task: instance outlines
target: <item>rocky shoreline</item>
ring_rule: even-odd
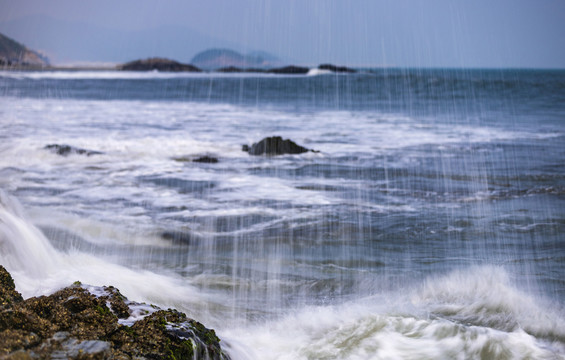
[[[7,64],[0,62],[0,70],[5,71],[144,71],[142,72],[154,71],[172,73],[236,73],[259,74],[294,75],[307,75],[312,69],[308,67],[291,65],[274,68],[251,68],[230,66],[209,70],[201,69],[191,64],[185,64],[173,60],[162,58],[149,58],[129,62],[124,64],[101,66],[54,66],[50,65],[40,66],[16,64]],[[343,66],[338,66],[331,64],[322,64],[315,68],[328,73],[343,74],[354,74],[358,72],[356,69]]]
[[[130,301],[112,286],[96,287],[83,285],[77,282],[48,296],[33,297],[25,300],[15,289],[14,280],[5,268],[0,264],[0,340],[0,358],[13,360],[36,359],[83,359],[87,360],[104,359],[202,359],[227,360],[231,358],[220,347],[220,340],[213,330],[173,309],[164,310],[152,305]]]
[[[162,58],[148,58],[150,59],[137,60],[117,66],[117,70],[128,71],[149,71],[153,70],[169,72],[202,72],[203,70],[191,64],[183,64],[173,60]],[[223,67],[212,70],[212,72],[229,73],[258,73],[275,74],[302,75],[306,74],[310,71],[309,67],[290,65],[287,66],[274,68],[251,68],[231,66]],[[331,64],[322,64],[318,66],[318,70],[323,70],[335,73],[356,73],[355,69],[350,68],[343,66],[338,66]]]
[[[191,64],[186,64],[180,63],[174,60],[163,58],[150,58],[132,61],[118,66],[115,69],[123,71],[150,71],[154,70],[168,72],[203,72],[203,70]],[[211,72],[228,73],[260,73],[273,74],[296,75],[303,75],[309,73],[310,69],[309,67],[291,65],[273,68],[255,68],[237,67],[233,66],[221,67],[216,69],[212,69]],[[354,69],[343,66],[338,66],[331,64],[320,64],[317,69],[335,73],[353,73],[358,72]]]

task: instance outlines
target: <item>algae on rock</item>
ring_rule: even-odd
[[[222,351],[219,339],[213,330],[207,328],[200,323],[173,309],[163,310],[156,308],[139,319],[130,320],[131,306],[139,304],[128,301],[115,287],[87,287],[77,282],[71,286],[58,291],[51,295],[25,299],[16,291],[13,279],[4,267],[0,265],[0,345],[0,358],[13,359],[61,358],[70,359],[211,359],[226,360],[230,357]]]

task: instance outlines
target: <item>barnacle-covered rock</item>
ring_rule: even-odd
[[[57,358],[90,360],[101,359],[229,359],[229,356],[222,351],[219,339],[213,330],[207,328],[200,323],[173,309],[163,310],[157,307],[130,301],[112,286],[97,287],[83,285],[78,282],[51,295],[35,297],[24,300],[15,288],[13,279],[4,267],[0,266],[0,358],[13,359],[30,359]]]

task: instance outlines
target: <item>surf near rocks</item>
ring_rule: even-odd
[[[52,152],[62,156],[67,156],[72,154],[76,154],[90,156],[103,154],[102,152],[74,147],[69,145],[63,144],[49,144],[43,148]]]

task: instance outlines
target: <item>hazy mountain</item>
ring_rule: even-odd
[[[261,51],[250,52],[250,53],[244,55],[234,50],[223,48],[215,48],[203,51],[194,56],[190,62],[197,67],[204,69],[215,69],[228,67],[249,68],[270,68],[282,65],[282,61],[274,55]]]
[[[206,35],[186,27],[174,26],[164,26],[146,30],[132,31],[106,28],[85,23],[63,21],[44,16],[31,16],[12,21],[0,22],[0,31],[25,43],[29,46],[47,54],[54,63],[85,62],[107,62],[120,63],[139,58],[157,57],[165,57],[175,59],[182,62],[187,62],[194,54],[203,49],[214,47],[221,47],[240,48],[236,44]]]
[[[0,33],[0,66],[9,65],[38,66],[48,66],[49,62],[48,58],[37,52],[29,49],[22,44]]]

